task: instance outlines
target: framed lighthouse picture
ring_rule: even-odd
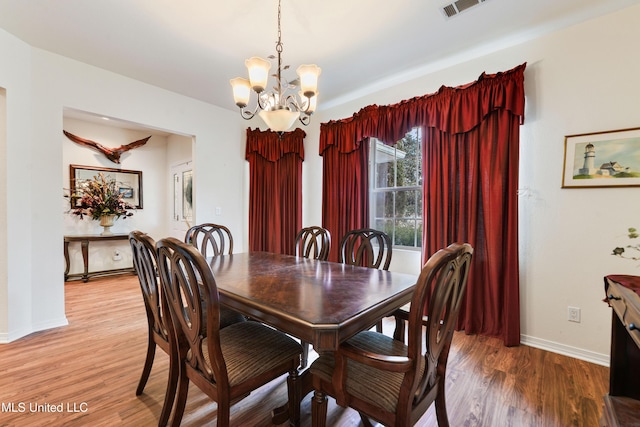
[[[565,136],[565,143],[562,188],[583,188],[640,186],[640,127],[620,130],[572,135]]]

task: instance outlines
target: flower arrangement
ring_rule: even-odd
[[[634,244],[630,244],[625,247],[617,247],[613,249],[612,255],[617,256],[623,258],[634,260],[640,260],[640,243],[634,241]],[[640,236],[637,229],[633,228],[628,228],[628,238],[632,240],[636,239]],[[625,253],[625,248],[633,251],[630,255],[629,252]]]
[[[114,215],[117,219],[121,217],[125,218],[134,215],[130,210],[135,210],[135,207],[125,202],[119,190],[119,188],[115,180],[107,180],[102,172],[92,180],[83,182],[80,187],[82,191],[80,195],[72,196],[72,201],[77,201],[72,209],[72,213],[83,219],[85,215],[90,217],[95,220],[99,220],[104,216]]]

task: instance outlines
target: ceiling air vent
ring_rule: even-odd
[[[458,0],[444,6],[441,9],[445,16],[445,17],[450,18],[459,14],[460,13],[480,4],[487,0]]]

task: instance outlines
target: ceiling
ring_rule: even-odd
[[[322,69],[319,85],[319,109],[346,101],[367,90],[383,88],[401,77],[415,77],[434,69],[511,45],[569,25],[640,3],[636,0],[488,0],[449,19],[445,18],[440,8],[452,1],[442,0],[282,0],[282,17],[283,63],[291,65],[290,73],[301,63],[317,63]],[[31,45],[52,52],[228,109],[235,109],[228,79],[246,75],[244,60],[252,56],[266,57],[275,53],[277,0],[92,0],[0,0],[0,27]]]

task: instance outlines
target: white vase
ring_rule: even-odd
[[[115,215],[104,215],[100,217],[100,224],[103,228],[103,232],[101,234],[102,236],[106,236],[114,234],[110,231],[110,229],[113,225],[115,220]]]

